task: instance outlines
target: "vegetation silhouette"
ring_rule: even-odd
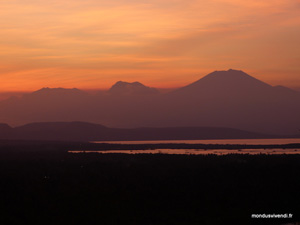
[[[67,148],[79,146],[85,143],[9,141],[1,141],[0,150],[0,190],[1,224],[65,224],[89,224],[96,223],[106,225],[117,224],[180,225],[207,224],[211,225],[236,224],[278,224],[299,221],[300,179],[300,155],[237,155],[233,154],[224,156],[210,155],[168,155],[160,154],[154,155],[98,154],[94,153],[84,154],[73,154],[67,153]],[[293,219],[251,219],[251,213],[293,213]]]

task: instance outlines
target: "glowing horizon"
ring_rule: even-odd
[[[154,0],[150,2],[145,0],[117,0],[113,1],[101,0],[76,0],[63,2],[56,0],[43,1],[39,0],[12,0],[8,1],[0,1],[0,73],[2,80],[0,87],[0,92],[33,91],[45,87],[57,87],[87,89],[107,89],[118,80],[131,82],[138,81],[148,86],[160,88],[180,87],[195,81],[215,70],[239,69],[271,85],[282,85],[290,87],[300,87],[300,42],[300,2],[295,0],[274,0],[245,2],[240,0],[185,1],[181,0]]]

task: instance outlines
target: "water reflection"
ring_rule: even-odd
[[[115,150],[87,151],[67,151],[70,153],[95,153],[108,154],[113,153],[134,154],[174,154],[195,155],[202,155],[213,154],[217,155],[238,154],[251,154],[249,155],[266,154],[272,155],[281,154],[300,154],[300,150],[298,149],[239,149],[235,150],[217,149],[204,150],[202,149],[156,149],[152,150]]]

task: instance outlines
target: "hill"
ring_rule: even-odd
[[[261,138],[274,138],[278,136],[255,133],[239,130],[238,129],[211,127],[180,127],[158,128],[135,128],[131,129],[109,128],[102,125],[83,122],[43,122],[39,123],[32,123],[17,127],[12,128],[7,125],[0,126],[0,139],[11,140],[41,140],[74,141],[117,141],[126,140],[130,141],[139,140],[187,140],[210,139],[238,139]]]
[[[282,135],[299,135],[300,121],[300,93],[286,87],[269,85],[239,70],[230,70],[224,71],[216,71],[186,86],[167,93],[160,93],[155,89],[136,82],[131,83],[120,81],[113,85],[110,90],[93,95],[77,89],[51,88],[45,88],[19,98],[11,98],[0,102],[0,121],[14,126],[39,121],[51,122],[60,121],[68,122],[75,121],[84,121],[92,123],[101,124],[111,127],[127,128],[146,127],[228,127],[255,132]]]

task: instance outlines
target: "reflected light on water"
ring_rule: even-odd
[[[193,149],[156,149],[154,150],[112,150],[90,151],[92,150],[86,151],[81,150],[67,151],[70,153],[94,153],[109,154],[114,153],[114,154],[118,153],[127,154],[169,154],[200,155],[204,155],[213,154],[217,155],[238,154],[251,154],[249,155],[266,154],[274,155],[277,154],[300,154],[300,150],[298,149],[245,149],[229,150],[217,149],[213,150]]]

